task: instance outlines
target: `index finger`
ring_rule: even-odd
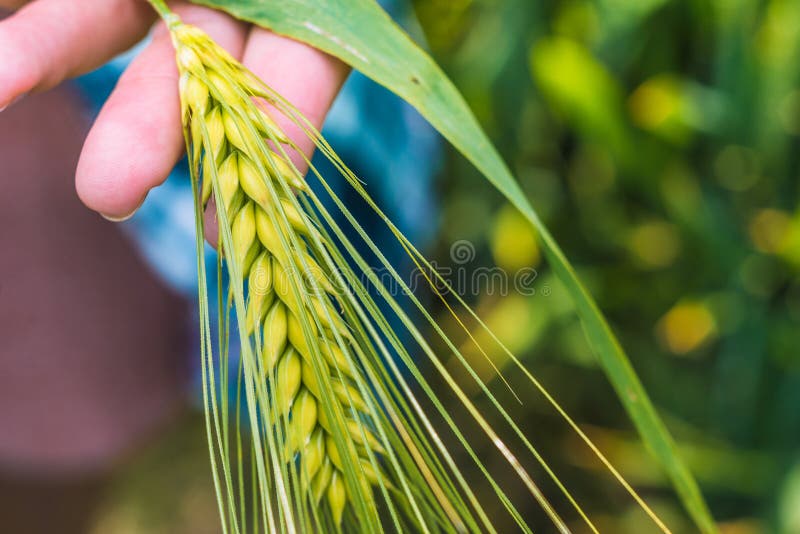
[[[66,78],[91,70],[134,44],[145,35],[156,15],[145,2],[134,0],[36,0],[0,22],[0,109],[20,96],[34,90],[43,90],[54,86]]]

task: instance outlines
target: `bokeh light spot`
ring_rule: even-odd
[[[663,221],[651,221],[640,225],[632,230],[628,240],[628,247],[635,260],[643,267],[649,269],[663,268],[673,264],[681,249],[681,240],[679,234],[674,225]]]
[[[715,337],[717,331],[715,319],[710,309],[703,302],[681,302],[676,305],[665,314],[658,323],[657,330],[660,340],[673,353],[679,355],[685,355],[697,349]]]
[[[537,265],[540,260],[540,250],[531,224],[512,206],[506,205],[499,212],[493,225],[491,239],[491,249],[495,263],[500,267],[510,272],[516,271],[523,268]]]

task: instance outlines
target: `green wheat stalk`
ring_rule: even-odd
[[[521,463],[445,368],[423,335],[368,265],[291,161],[288,152],[301,153],[269,115],[276,111],[295,122],[357,191],[376,209],[419,267],[431,266],[374,205],[357,179],[304,117],[200,30],[182,23],[160,0],[150,0],[172,33],[180,75],[182,115],[195,197],[205,414],[215,488],[224,532],[271,532],[348,531],[495,532],[495,528],[395,359],[405,367],[521,530],[532,532],[518,510],[475,452],[416,364],[410,351],[422,352],[559,530],[570,531]],[[596,527],[507,412],[473,371],[466,359],[413,294],[309,160],[305,162],[328,196],[453,353],[593,532]],[[226,266],[231,282],[226,296],[221,289],[218,304],[221,320],[216,363],[210,326],[205,265],[203,259],[204,211],[212,200],[216,209],[220,238],[218,267]],[[228,317],[233,309],[241,348],[235,396],[244,396],[244,415],[237,401],[233,440],[228,395]],[[619,480],[663,532],[669,530],[526,369],[526,375]],[[405,347],[369,291],[376,291],[413,338],[417,348]],[[247,420],[251,440],[243,444],[243,417]],[[244,502],[248,476],[254,502]],[[458,305],[473,314],[459,298]]]

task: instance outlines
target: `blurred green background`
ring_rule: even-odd
[[[800,533],[800,213],[798,209],[800,109],[800,0],[608,0],[586,1],[480,0],[417,0],[415,7],[430,50],[462,92],[609,319],[699,481],[723,533]],[[528,226],[458,154],[449,150],[439,183],[442,208],[438,245],[427,254],[442,265],[450,262],[450,246],[458,240],[470,240],[478,253],[470,267],[497,265],[511,273],[531,264],[537,268],[536,295],[484,295],[470,300],[507,345],[522,358],[676,533],[694,531],[664,478],[642,446],[595,360],[562,290],[548,274]],[[100,514],[97,532],[217,532],[201,420],[190,419],[128,466]],[[604,532],[651,532],[654,527],[541,398],[531,395],[512,409],[533,441]],[[541,485],[579,533],[582,528],[545,480]],[[474,363],[485,380],[493,380],[492,371],[476,353]],[[491,385],[501,401],[514,403],[496,379]],[[464,336],[442,310],[441,319],[467,346]],[[480,448],[489,467],[496,464],[492,447]],[[528,387],[514,372],[507,373],[511,386]],[[539,511],[525,510],[541,526]]]
[[[718,519],[729,532],[800,532],[800,241],[798,201],[798,135],[800,131],[800,2],[735,0],[477,1],[421,0],[415,5],[434,53],[461,90],[609,318],[658,408],[675,434]],[[555,286],[551,295],[478,302],[514,347],[629,477],[668,517],[681,514],[649,456],[637,445],[629,423],[585,345],[579,326]],[[480,177],[455,155],[449,161],[442,197],[445,204],[442,244],[465,238],[480,243],[488,261],[511,270],[538,260],[538,252],[520,218],[500,202],[487,202],[487,189]],[[626,524],[622,495],[601,471],[587,482],[588,456],[576,451],[573,438],[554,417],[531,414],[531,429],[546,423],[555,443],[543,447],[594,514],[603,514],[607,531],[650,531],[639,515]],[[493,218],[494,226],[486,229],[477,213]],[[543,288],[548,284],[546,266],[540,266]],[[676,532],[692,531],[677,519]]]

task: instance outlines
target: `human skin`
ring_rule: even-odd
[[[174,50],[164,23],[155,25],[152,41],[124,73],[87,136],[76,171],[76,191],[85,205],[112,220],[129,218],[144,200],[149,190],[164,181],[183,151]],[[153,25],[156,18],[146,0],[36,0],[32,2],[0,0],[0,7],[19,10],[0,23],[0,108],[10,105],[22,95],[51,88],[66,78],[91,70],[142,39]],[[349,70],[343,63],[306,45],[238,21],[220,12],[183,2],[173,2],[169,5],[187,22],[201,27],[256,74],[290,101],[316,125],[320,126]],[[295,142],[309,155],[314,145],[288,119],[278,116],[277,120]],[[303,165],[299,155],[294,163]]]

